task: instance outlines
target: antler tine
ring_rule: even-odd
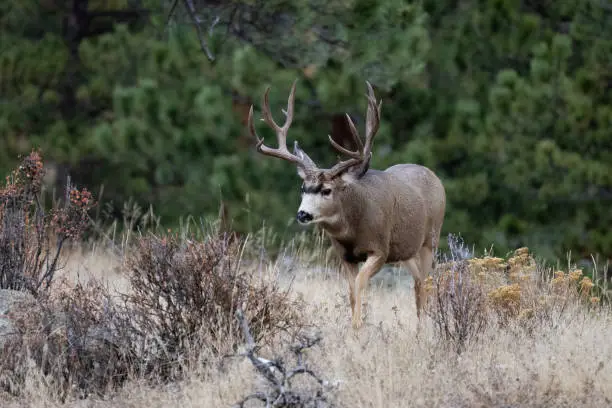
[[[271,148],[263,144],[264,139],[257,135],[253,121],[253,105],[249,110],[248,125],[250,132],[257,140],[256,148],[261,154],[277,157],[303,166],[308,168],[308,164],[297,156],[289,152],[286,140],[288,131],[293,119],[294,109],[295,94],[297,79],[293,83],[288,99],[288,103],[286,111],[286,120],[282,127],[277,124],[274,120],[269,105],[269,97],[270,87],[267,88],[264,94],[262,102],[262,113],[264,122],[274,130],[277,136],[278,148]]]
[[[330,141],[335,149],[352,158],[338,163],[330,170],[335,175],[339,174],[348,168],[361,163],[359,174],[362,175],[367,171],[372,153],[371,151],[374,137],[379,129],[382,100],[377,103],[374,91],[372,85],[366,80],[368,91],[366,96],[368,100],[368,104],[366,116],[366,133],[365,144],[363,144],[355,125],[348,114],[346,116],[354,140],[358,147],[358,151],[351,151],[339,145],[329,137]]]
[[[281,132],[282,128],[274,121],[273,116],[270,110],[269,103],[269,95],[271,88],[269,85],[266,90],[262,99],[262,111],[263,119],[268,126],[270,126],[277,134]],[[280,144],[280,139],[279,142]]]
[[[337,143],[332,139],[331,135],[328,135],[329,140],[333,147],[341,153],[355,159],[362,159],[363,144],[356,128],[349,115],[346,114],[347,121],[349,125],[351,135],[357,147],[356,151],[351,151],[345,148]]]
[[[255,127],[253,121],[253,113],[254,109],[252,104],[249,111],[248,120],[248,127],[251,134],[257,141],[257,151],[263,143],[263,138],[260,138],[256,132]]]
[[[363,143],[359,135],[359,133],[354,123],[350,117],[350,116],[347,112],[346,116],[352,136],[354,141],[357,145],[358,150],[361,152],[363,149]]]
[[[332,176],[338,175],[347,169],[360,163],[364,160],[363,151],[364,147],[358,132],[354,123],[348,114],[346,114],[347,121],[349,126],[352,137],[357,146],[357,151],[351,151],[341,146],[337,143],[329,136],[329,139],[333,147],[340,152],[350,157],[350,159],[339,162],[330,169]]]
[[[278,133],[281,133],[282,137],[286,140],[286,134],[288,130],[292,123],[294,111],[294,106],[295,94],[297,79],[293,83],[288,99],[286,113],[286,118],[285,122],[281,128],[274,120],[269,106],[269,97],[270,87],[267,88],[264,94],[263,99],[262,113],[264,117],[264,121]],[[286,142],[285,145],[286,148]]]
[[[286,120],[284,126],[283,124],[283,128],[286,132],[291,125],[292,123],[294,112],[294,107],[295,93],[297,81],[297,79],[295,79],[292,85],[290,93],[288,99],[286,113]]]
[[[382,99],[379,104],[377,103],[373,88],[369,81],[366,81],[368,92],[367,99],[368,97],[368,105],[366,117],[366,139],[363,154],[366,160],[368,160],[371,154],[373,140],[379,128],[380,122],[380,115],[382,103]]]

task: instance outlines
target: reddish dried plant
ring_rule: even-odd
[[[82,233],[86,230],[89,222],[88,212],[92,208],[94,201],[91,193],[85,188],[81,191],[74,189],[69,190],[69,198],[67,203],[64,207],[53,209],[51,213],[51,222],[56,232],[59,236],[76,240],[80,238]]]
[[[39,151],[32,151],[10,175],[6,177],[6,185],[0,189],[0,288],[8,289],[25,290],[37,295],[41,288],[48,288],[55,273],[59,268],[58,261],[66,240],[78,240],[89,225],[88,212],[95,204],[90,192],[85,189],[81,190],[71,187],[68,183],[66,198],[63,203],[58,204],[47,213],[41,202],[43,179],[45,172],[42,155]]]

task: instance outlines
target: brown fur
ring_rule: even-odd
[[[331,169],[319,169],[309,157],[296,144],[293,155],[286,149],[286,133],[292,117],[288,114],[286,124],[281,128],[272,121],[267,104],[267,91],[264,101],[264,117],[270,126],[276,129],[279,137],[279,149],[271,149],[263,145],[263,140],[259,139],[258,149],[262,153],[294,162],[298,167],[298,173],[303,180],[303,198],[299,211],[311,213],[311,221],[317,223],[326,231],[336,251],[342,259],[343,269],[348,281],[353,327],[358,328],[362,325],[361,314],[362,295],[370,278],[376,274],[385,263],[399,263],[410,270],[415,282],[415,297],[418,317],[425,302],[424,281],[433,269],[433,256],[438,246],[444,217],[446,200],[444,187],[438,177],[428,168],[414,164],[397,164],[383,171],[368,169],[373,138],[378,128],[380,105],[376,103],[372,88],[368,83],[369,90],[365,148],[361,142],[354,125],[350,122],[358,151],[353,152],[331,143],[336,149],[350,156],[349,160],[339,163]],[[294,83],[289,100],[288,112],[293,112]],[[251,131],[256,136],[252,123],[252,110],[250,123]],[[363,261],[362,268],[357,267]]]

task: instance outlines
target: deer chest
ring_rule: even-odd
[[[367,257],[367,252],[361,251],[357,251],[355,247],[354,242],[348,241],[336,240],[341,248],[342,256],[345,262],[353,264],[357,264],[366,261]]]

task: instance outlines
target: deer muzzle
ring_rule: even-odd
[[[296,215],[297,221],[301,224],[307,224],[313,220],[313,216],[309,213],[301,210],[297,212],[297,217]]]

